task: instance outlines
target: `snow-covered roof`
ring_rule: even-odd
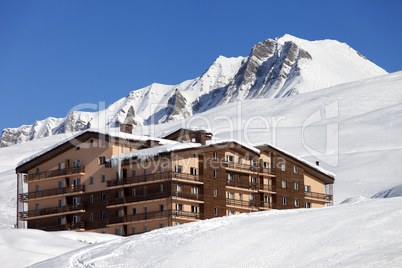
[[[162,133],[160,136],[161,137],[166,137],[180,130],[185,131],[201,131],[209,133],[212,133],[212,131],[206,128],[198,127],[193,127],[189,126],[191,127],[181,128],[177,128],[171,131],[163,132]]]
[[[263,144],[257,145],[256,146],[256,147],[260,147],[269,146],[275,149],[276,150],[281,152],[291,157],[316,170],[334,179],[335,179],[335,174],[331,172],[326,170],[323,168],[308,161],[303,159],[303,158],[297,156],[284,150],[270,144],[264,143]]]
[[[46,148],[43,150],[20,161],[17,165],[17,168],[40,156],[46,153],[51,151],[59,146],[68,142],[86,133],[93,132],[105,135],[109,135],[111,137],[130,140],[143,141],[152,140],[159,141],[160,144],[168,144],[173,141],[156,138],[151,138],[148,136],[138,135],[120,132],[118,128],[113,128],[108,131],[93,128],[95,129],[90,128],[83,131],[76,132],[70,133],[65,133],[65,135],[69,137],[51,146]]]

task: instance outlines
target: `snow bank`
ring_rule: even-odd
[[[367,199],[358,203],[318,209],[304,209],[258,212],[219,218],[155,230],[144,234],[102,244],[93,245],[66,253],[56,258],[33,265],[33,267],[195,267],[326,267],[330,266],[353,267],[402,267],[402,230],[399,225],[402,220],[402,198],[391,199]]]

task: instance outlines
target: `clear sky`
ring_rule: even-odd
[[[345,42],[388,72],[401,71],[402,53],[402,1],[344,0],[332,1],[233,1],[156,1],[52,0],[46,1],[0,0],[0,129],[28,124],[50,117],[65,117],[72,107],[82,103],[98,103],[105,100],[107,106],[134,90],[144,87],[152,83],[176,84],[200,76],[220,54],[227,57],[247,56],[253,45],[268,38],[277,38],[287,33],[308,40],[332,39]]]

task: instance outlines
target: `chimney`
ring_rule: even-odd
[[[316,165],[319,166],[319,161],[316,161]]]
[[[195,141],[196,143],[200,143],[202,145],[206,145],[206,132],[201,131],[197,131],[196,133],[195,131]]]
[[[125,133],[132,134],[133,126],[132,124],[120,124],[120,131]]]
[[[150,148],[160,145],[160,142],[156,140],[147,140],[146,143],[146,147],[149,148]]]

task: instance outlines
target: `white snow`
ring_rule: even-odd
[[[318,160],[323,168],[335,174],[334,197],[335,205],[345,200],[344,204],[322,209],[303,209],[288,211],[273,211],[228,217],[159,230],[130,238],[123,239],[118,243],[111,241],[89,246],[37,265],[41,267],[108,266],[116,267],[137,265],[142,267],[159,266],[213,266],[268,266],[321,267],[325,266],[402,267],[402,235],[400,226],[402,214],[402,197],[367,199],[371,196],[385,197],[399,195],[402,175],[400,164],[402,157],[402,71],[390,74],[336,86],[283,99],[272,99],[252,100],[228,104],[186,119],[147,128],[135,127],[133,132],[152,137],[178,128],[195,126],[211,130],[216,140],[234,140],[249,146],[268,143],[313,163]],[[15,222],[16,186],[15,166],[22,160],[64,140],[65,135],[57,135],[0,149],[0,227],[6,230],[0,232],[0,238],[8,250],[0,253],[5,267],[14,266],[9,257],[12,246],[9,236],[21,241],[27,236],[26,243],[34,243],[24,231],[10,229]],[[45,246],[56,240],[46,235],[36,238],[38,253],[24,254],[20,259],[24,266],[39,260],[35,254],[42,256],[40,260],[57,255],[58,251],[44,257]],[[72,244],[71,248],[60,249],[60,253],[79,248]]]
[[[72,251],[55,258],[33,265],[32,267],[198,267],[394,267],[402,266],[402,229],[400,225],[402,218],[402,197],[387,199],[364,199],[357,203],[319,209],[305,209],[259,212],[219,218],[156,230],[143,234],[101,244],[92,245]]]
[[[387,198],[398,197],[402,196],[402,184],[396,186],[382,191],[374,195],[372,198]]]

